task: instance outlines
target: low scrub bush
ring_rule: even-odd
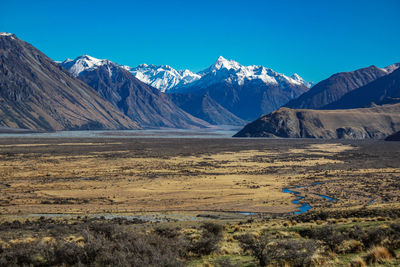
[[[74,242],[68,242],[61,238],[57,238],[54,242],[44,244],[38,240],[30,243],[10,243],[10,247],[4,248],[0,252],[0,266],[111,266],[183,266],[183,259],[186,253],[185,243],[178,238],[167,238],[154,233],[148,234],[143,234],[125,230],[118,226],[108,223],[96,223],[91,224],[80,232],[83,237],[83,242],[78,244]]]
[[[240,237],[238,239],[243,249],[251,252],[253,256],[257,258],[261,266],[265,266],[269,265],[276,266],[312,266],[313,262],[313,257],[316,252],[318,247],[315,241],[303,239],[284,239],[272,240],[265,234],[263,234],[258,237],[252,236],[247,234]]]
[[[219,224],[208,222],[206,223],[205,223],[201,226],[202,232],[200,239],[196,241],[197,240],[192,240],[191,243],[189,250],[193,253],[200,256],[203,255],[208,255],[217,250],[218,250],[218,244],[221,240],[222,238],[223,226]]]
[[[387,248],[376,246],[369,250],[367,255],[365,256],[365,260],[367,264],[382,263],[392,258],[393,255],[390,252]]]
[[[345,240],[349,239],[349,237],[347,233],[343,233],[336,228],[332,226],[328,225],[328,226],[319,227],[315,228],[310,228],[299,231],[300,235],[303,237],[309,238],[322,241],[331,251],[337,252],[338,250],[338,245],[342,244]]]
[[[260,265],[262,266],[266,266],[268,264],[268,260],[264,252],[266,247],[271,241],[271,239],[265,234],[259,235],[261,236],[255,236],[250,234],[246,234],[244,235],[238,236],[237,238],[240,243],[241,248],[245,251],[250,251],[251,254],[258,260]]]

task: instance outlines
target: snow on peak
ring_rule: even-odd
[[[14,34],[13,33],[1,32],[0,31],[0,36],[11,37],[11,39],[14,39]]]
[[[400,63],[397,63],[390,65],[384,68],[382,69],[389,74],[398,69],[399,67],[400,69]]]
[[[284,83],[287,84],[304,85],[308,87],[311,86],[299,76],[296,73],[293,77],[288,77],[282,74],[276,72],[271,69],[256,65],[244,66],[233,60],[228,60],[221,56],[220,56],[212,66],[198,73],[203,77],[200,80],[196,82],[196,86],[202,87],[206,87],[216,83],[227,82],[232,84],[235,83],[242,86],[245,82],[253,80],[259,80],[266,84],[280,85]]]
[[[73,59],[68,58],[66,59],[62,62],[59,63],[67,63],[73,61]]]
[[[221,56],[208,68],[198,73],[194,73],[189,70],[176,70],[168,65],[155,65],[141,64],[134,68],[124,65],[119,65],[105,59],[98,59],[85,54],[72,60],[68,59],[60,64],[75,76],[79,76],[80,73],[86,70],[90,70],[101,66],[106,65],[109,70],[111,78],[111,65],[115,65],[128,71],[141,81],[154,87],[163,92],[170,92],[179,91],[181,88],[191,86],[192,84],[198,87],[206,87],[216,83],[225,82],[233,84],[244,85],[247,81],[258,80],[266,84],[270,84],[279,86],[284,85],[303,85],[309,88],[313,85],[302,79],[298,74],[294,74],[290,77],[284,75],[276,72],[271,69],[256,65],[244,66],[233,60],[229,60]]]
[[[5,32],[0,32],[0,36],[11,36],[14,34]]]
[[[233,60],[228,60],[221,56],[219,56],[215,63],[207,70],[209,71],[213,71],[215,72],[219,70],[224,69],[231,70],[229,69],[237,70],[242,66],[237,62]]]
[[[302,84],[309,88],[311,88],[314,84],[314,82],[310,82],[306,81],[296,73],[295,73],[291,76],[290,77],[294,82],[295,83],[300,84],[298,85]]]
[[[148,84],[158,89],[163,92],[168,92],[173,88],[177,88],[200,79],[201,76],[192,72],[189,70],[176,70],[168,65],[153,65],[141,64],[134,68],[130,68],[129,70],[135,77],[143,82]]]
[[[99,59],[92,57],[88,55],[83,55],[73,59],[75,60],[67,59],[61,63],[62,66],[70,71],[73,75],[77,77],[80,73],[84,71],[93,69],[103,65],[104,65],[112,63],[108,60],[104,59]]]

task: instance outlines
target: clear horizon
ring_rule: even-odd
[[[244,65],[262,65],[285,75],[298,74],[306,80],[316,82],[326,78],[337,72],[348,71],[372,65],[382,67],[399,62],[400,41],[398,12],[400,8],[400,1],[392,0],[378,1],[335,1],[335,3],[324,1],[261,1],[224,0],[216,1],[207,0],[199,2],[191,1],[126,1],[116,0],[112,2],[106,1],[19,1],[3,0],[0,4],[2,15],[0,19],[0,31],[14,33],[19,38],[30,43],[54,60],[60,61],[86,54],[97,58],[108,59],[117,63],[134,67],[140,64],[169,65],[176,69],[187,69],[197,72],[208,67],[220,56],[234,60]]]

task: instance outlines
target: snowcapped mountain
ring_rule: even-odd
[[[211,126],[208,123],[189,114],[174,104],[169,95],[164,93],[157,89],[144,83],[132,75],[126,68],[108,60],[97,59],[87,55],[83,55],[73,60],[69,59],[60,64],[64,68],[70,71],[76,77],[94,89],[105,99],[116,107],[134,121],[138,123],[142,126],[151,128],[158,127],[181,128],[202,128]]]
[[[81,72],[86,71],[92,70],[102,66],[112,65],[119,66],[119,65],[110,61],[106,59],[99,59],[92,57],[88,55],[83,55],[78,57],[73,60],[71,59],[67,59],[63,62],[61,64],[64,68],[68,70],[76,77],[78,77]]]
[[[186,111],[192,114],[207,114],[204,118],[212,123],[222,120],[214,118],[209,119],[207,113],[208,106],[203,103],[213,104],[214,111],[222,108],[243,120],[252,120],[265,113],[271,112],[307,91],[311,84],[305,81],[297,73],[290,77],[276,72],[271,69],[256,65],[244,66],[235,61],[226,59],[221,56],[208,68],[196,74],[188,70],[178,71],[169,66],[160,66],[141,64],[135,68],[119,65],[108,60],[98,59],[85,55],[72,60],[65,60],[61,65],[96,89],[98,79],[92,84],[93,79],[86,81],[89,74],[94,76],[93,71],[101,68],[102,80],[107,74],[109,81],[114,79],[115,68],[131,73],[132,77],[139,81],[156,88],[158,92],[187,94],[190,101],[196,100],[204,112],[195,112],[191,109],[186,108]],[[177,106],[186,107],[183,103],[190,103],[181,97],[171,97]],[[104,90],[114,95],[117,88],[113,90]],[[144,121],[138,121],[144,126]],[[189,96],[189,94],[196,94],[196,96]],[[221,107],[216,107],[218,103]]]
[[[295,74],[291,77],[286,76],[276,72],[271,69],[256,65],[244,66],[235,61],[219,57],[213,65],[197,74],[201,76],[200,79],[184,86],[177,88],[172,88],[169,92],[184,94],[189,94],[206,95],[239,118],[246,120],[253,120],[263,114],[271,112],[307,91],[312,84],[304,81],[299,75]]]
[[[143,82],[152,86],[164,92],[181,92],[181,88],[192,86],[201,87],[206,87],[223,81],[235,84],[242,85],[246,82],[252,80],[259,80],[266,84],[284,85],[288,84],[303,85],[309,88],[314,84],[302,79],[297,73],[289,77],[262,66],[250,65],[252,66],[244,66],[235,61],[226,59],[220,56],[215,63],[205,70],[195,73],[189,70],[177,70],[167,65],[160,65],[162,66],[142,64],[134,68],[127,66],[121,66],[129,71],[137,78]]]
[[[220,56],[215,63],[208,68],[198,73],[202,78],[186,86],[195,86],[199,88],[204,88],[218,83],[225,82],[242,86],[247,82],[258,80],[267,85],[286,86],[290,84],[293,85],[303,85],[309,88],[312,84],[305,81],[297,74],[295,74],[290,77],[284,75],[276,72],[269,68],[255,65],[248,66],[244,66],[233,60],[228,60],[221,56]],[[174,88],[174,91],[180,92],[180,88]]]
[[[132,67],[124,65],[118,65],[131,73],[139,80],[160,90],[160,91],[169,93],[174,92],[180,92],[182,88],[195,85],[197,87],[207,87],[213,84],[219,83],[223,81],[234,84],[242,85],[246,82],[253,80],[259,80],[266,84],[283,85],[291,84],[296,85],[303,85],[310,88],[313,84],[302,79],[297,73],[289,77],[274,71],[272,69],[254,65],[248,66],[244,66],[235,61],[226,59],[220,56],[215,63],[208,68],[198,73],[195,73],[189,70],[177,70],[168,65],[153,65],[141,64],[136,67]],[[87,55],[83,55],[73,60],[68,58],[61,64],[77,77],[83,71],[92,69],[100,66],[114,63],[106,59],[97,59]]]
[[[189,70],[177,70],[167,65],[163,65],[159,66],[153,65],[142,64],[134,68],[131,68],[127,66],[122,66],[131,72],[135,77],[143,82],[152,86],[164,92],[169,92],[173,88],[178,88],[185,85],[193,82],[200,79],[202,77],[199,75],[194,73]]]

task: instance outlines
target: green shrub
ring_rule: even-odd
[[[208,255],[217,250],[218,250],[218,243],[221,241],[222,237],[223,226],[219,224],[208,222],[206,222],[201,226],[202,232],[200,239],[198,241],[194,241],[192,240],[189,250],[193,253],[197,255]]]

